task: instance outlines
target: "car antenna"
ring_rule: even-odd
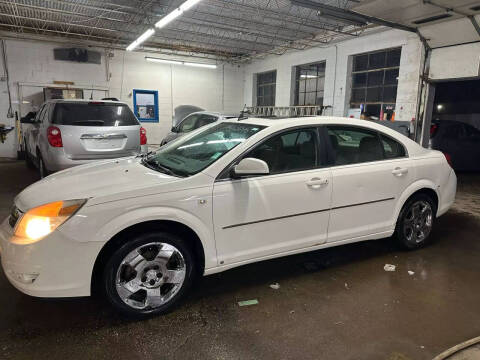
[[[247,109],[246,111],[246,104],[245,104],[238,118],[238,121],[244,120],[249,118],[250,113]]]

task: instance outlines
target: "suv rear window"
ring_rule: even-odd
[[[128,106],[124,104],[107,103],[99,102],[87,102],[83,103],[56,103],[53,118],[53,123],[61,125],[88,126],[103,126],[107,127],[122,126],[128,126],[139,125],[138,121]]]

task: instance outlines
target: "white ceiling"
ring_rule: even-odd
[[[464,15],[475,15],[476,21],[480,23],[480,11],[475,11],[470,8],[476,6],[480,6],[480,0],[432,0],[433,3],[455,10],[447,12],[452,15],[449,18],[430,22],[416,26],[415,21],[447,13],[445,9],[426,3],[422,0],[363,0],[361,3],[353,7],[351,10],[367,15],[418,28],[427,41],[432,48],[476,41],[480,41],[480,36],[472,24],[471,20]]]
[[[364,14],[377,17],[411,26],[415,26],[414,21],[437,15],[446,14],[445,10],[439,7],[424,3],[423,0],[364,0],[358,5],[352,7],[352,10]],[[469,8],[480,4],[480,0],[431,0],[436,4],[452,8],[460,12],[470,14],[478,14],[480,11],[473,11]],[[448,18],[447,20],[463,17],[457,14],[451,13],[452,17]],[[444,19],[437,22],[445,21]]]

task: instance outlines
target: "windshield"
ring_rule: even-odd
[[[215,162],[229,151],[244,141],[264,128],[263,126],[238,123],[220,123],[218,125],[208,128],[192,137],[185,139],[181,139],[163,147],[159,151],[145,159],[143,163],[150,168],[176,176],[190,176],[196,174]]]
[[[96,102],[82,102],[74,103],[62,102],[56,104],[53,119],[53,124],[84,126],[106,126],[104,127],[128,126],[139,125],[139,124],[133,113],[127,105],[118,103]]]

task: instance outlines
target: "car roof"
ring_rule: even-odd
[[[184,119],[189,116],[193,114],[204,114],[218,116],[233,118],[238,118],[238,115],[228,114],[222,113],[220,112],[210,111],[202,110],[204,111],[199,111],[193,112],[185,116]]]
[[[275,118],[253,118],[253,117],[242,120],[227,120],[227,122],[237,123],[238,122],[246,124],[265,126],[277,130],[299,126],[306,126],[311,125],[313,126],[330,124],[352,126],[360,126],[381,132],[395,138],[403,137],[406,140],[413,141],[394,129],[372,121],[352,118],[327,116],[311,116],[309,117],[297,117]]]
[[[46,103],[97,103],[106,103],[119,104],[128,105],[124,102],[120,101],[108,100],[88,99],[50,99],[52,100],[47,100]]]

